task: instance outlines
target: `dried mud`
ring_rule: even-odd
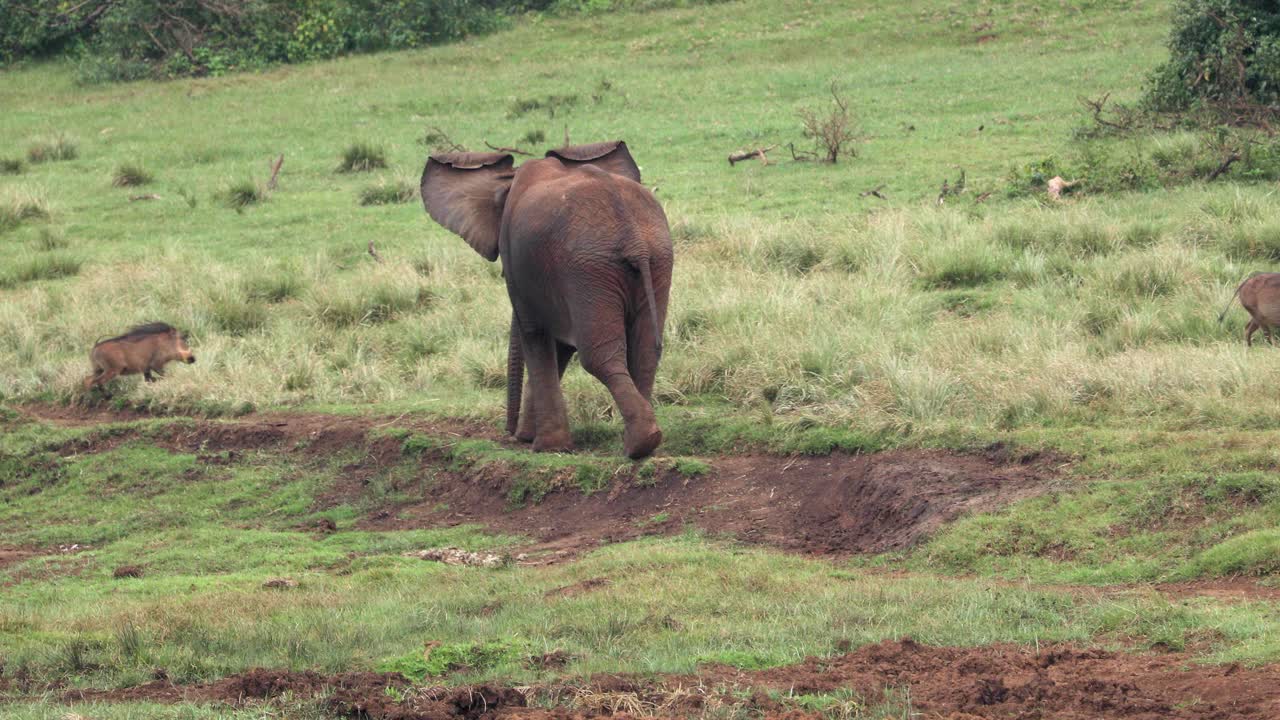
[[[968,648],[926,646],[906,639],[877,643],[840,656],[808,659],[796,665],[758,671],[745,671],[723,666],[707,666],[690,675],[644,677],[596,676],[572,682],[522,688],[487,686],[452,688],[414,688],[398,675],[354,672],[325,677],[311,672],[255,670],[205,685],[182,687],[159,681],[137,687],[111,691],[74,691],[63,696],[67,700],[202,702],[236,705],[288,695],[293,698],[317,697],[338,717],[402,720],[461,718],[496,718],[561,719],[620,717],[686,718],[731,716],[804,718],[830,716],[808,713],[797,697],[825,695],[913,713],[913,717],[971,720],[976,718],[1042,720],[1128,719],[1133,720],[1259,720],[1280,717],[1280,667],[1200,666],[1183,654],[1133,655],[1067,645],[1046,645],[1038,651],[1007,644]]]

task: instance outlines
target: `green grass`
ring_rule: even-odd
[[[319,501],[361,449],[324,458],[268,451],[219,458],[168,450],[152,440],[174,429],[162,421],[75,431],[16,421],[0,405],[0,532],[4,543],[44,550],[87,544],[80,553],[46,553],[0,571],[0,672],[41,682],[111,687],[142,683],[160,666],[178,680],[213,679],[254,665],[341,671],[391,666],[436,641],[469,661],[429,669],[433,680],[534,682],[567,673],[689,671],[701,660],[763,668],[903,634],[944,645],[1065,640],[1133,648],[1185,648],[1207,661],[1280,660],[1274,602],[1169,601],[1143,590],[1077,594],[1061,583],[1107,585],[1244,576],[1275,584],[1280,500],[1273,473],[1280,421],[1280,365],[1268,347],[1243,348],[1244,311],[1233,305],[1222,326],[1215,315],[1249,272],[1280,269],[1280,202],[1265,172],[1198,182],[1205,140],[1185,131],[1082,141],[1079,96],[1137,99],[1145,72],[1163,58],[1169,3],[943,6],[933,2],[788,4],[750,0],[693,8],[526,19],[507,32],[420,51],[365,56],[222,77],[81,87],[71,63],[36,63],[0,75],[0,135],[33,149],[0,188],[0,395],[6,403],[76,401],[93,340],[159,317],[189,331],[199,360],[156,383],[120,382],[117,405],[213,415],[296,408],[345,414],[441,416],[499,426],[502,416],[509,307],[499,265],[484,262],[413,203],[415,177],[442,134],[474,151],[509,142],[538,154],[561,143],[624,138],[669,216],[677,262],[656,397],[664,455],[637,465],[621,460],[621,427],[606,390],[574,363],[563,380],[579,454],[561,456],[399,432],[405,458],[371,475],[360,498],[334,507]],[[931,446],[980,451],[996,440],[1066,466],[1046,495],[949,525],[917,549],[842,565],[686,536],[607,547],[577,562],[552,567],[454,568],[402,556],[425,547],[501,548],[517,541],[465,528],[372,533],[356,524],[370,510],[415,501],[433,479],[423,464],[503,475],[508,506],[535,503],[549,491],[597,492],[619,477],[643,487],[675,473],[696,479],[724,452],[820,454]],[[849,94],[861,137],[838,165],[790,162],[785,143],[804,145],[797,110],[825,105],[833,79]],[[155,203],[127,203],[103,181],[128,167],[154,170]],[[92,705],[75,710],[93,717],[211,717],[207,708]],[[1049,203],[1035,188],[1058,172],[1087,180],[1066,203]],[[24,718],[60,717],[68,709],[50,700],[26,700],[3,711]],[[598,576],[613,582],[591,592],[550,601],[545,592]],[[777,144],[768,163],[725,163],[728,152]],[[558,649],[575,660],[549,673],[523,660]],[[852,698],[813,696],[796,707],[838,713]],[[283,151],[288,160],[267,203],[266,163]],[[966,188],[938,205],[939,184],[964,170]],[[87,434],[113,438],[110,449],[82,453]],[[209,123],[192,135],[190,117],[256,119]],[[119,565],[141,565],[142,578],[113,579]],[[277,575],[300,582],[288,591],[261,587]],[[995,41],[977,43],[979,21],[998,28]],[[338,529],[321,537],[306,529],[323,517]]]

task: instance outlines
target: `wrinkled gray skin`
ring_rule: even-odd
[[[564,451],[573,448],[560,380],[575,351],[585,369],[607,386],[625,421],[624,448],[629,458],[641,458],[652,453],[662,440],[650,400],[660,355],[674,256],[666,217],[652,193],[639,184],[640,174],[623,142],[562,148],[514,169],[512,156],[498,153],[456,153],[429,157],[422,179],[421,196],[430,216],[463,238],[487,260],[500,257],[513,311],[508,364],[508,430],[540,451]],[[527,363],[528,381],[521,390]]]

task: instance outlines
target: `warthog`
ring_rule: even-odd
[[[169,362],[176,360],[191,364],[196,360],[186,342],[184,334],[175,328],[165,323],[156,322],[133,327],[125,334],[97,342],[89,354],[94,374],[83,381],[86,391],[95,386],[101,387],[119,375],[142,374],[146,382],[153,382],[156,376],[163,376],[162,368]]]
[[[1262,329],[1269,343],[1273,343],[1272,326],[1280,324],[1280,273],[1260,272],[1251,275],[1240,284],[1217,320],[1222,322],[1234,299],[1238,296],[1241,304],[1251,316],[1245,331],[1245,339],[1248,346],[1252,345],[1251,337],[1258,329]]]

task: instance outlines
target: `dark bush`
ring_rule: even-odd
[[[46,57],[74,51],[84,53],[79,75],[83,81],[95,82],[134,79],[141,76],[215,75],[237,69],[333,57],[345,53],[414,47],[450,41],[500,28],[511,13],[544,9],[550,0],[235,0],[87,0],[75,4],[54,0],[0,0],[0,64],[28,57]]]
[[[1170,59],[1150,76],[1146,104],[1158,111],[1181,111],[1202,101],[1220,109],[1239,113],[1259,110],[1258,106],[1280,106],[1280,5],[1273,0],[1178,0],[1174,7],[1172,32],[1169,41]]]

